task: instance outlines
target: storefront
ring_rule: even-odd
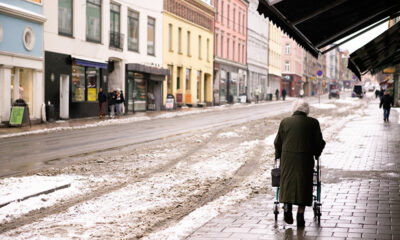
[[[45,51],[45,101],[54,105],[56,118],[66,119],[71,118],[80,118],[85,117],[98,116],[99,112],[97,95],[98,97],[99,88],[103,88],[103,92],[107,93],[108,88],[107,69],[108,65],[105,61],[95,60],[74,56],[50,52]]]
[[[162,97],[163,89],[163,81],[165,80],[166,76],[170,74],[170,70],[168,69],[160,68],[138,64],[126,64],[126,78],[125,101],[127,112],[131,112],[145,111],[152,110],[159,111],[163,109],[163,101]]]

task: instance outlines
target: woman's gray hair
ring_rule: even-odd
[[[309,104],[302,99],[297,99],[293,104],[292,111],[293,113],[297,111],[303,112],[307,114],[308,116],[309,112]]]

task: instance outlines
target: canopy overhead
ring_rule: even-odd
[[[384,19],[388,19],[397,15],[400,10],[400,0],[338,0],[334,1],[320,0],[304,0],[300,1],[292,0],[259,0],[258,12],[268,18],[279,27],[290,37],[297,41],[300,45],[308,51],[316,58],[322,48]]]
[[[400,22],[399,22],[371,41],[351,54],[349,63],[348,68],[352,70],[355,74],[359,76],[369,71],[373,73],[381,70],[386,67],[400,63]]]

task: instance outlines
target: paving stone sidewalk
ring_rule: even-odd
[[[274,222],[273,206],[274,196],[268,195],[258,195],[235,208],[214,218],[190,235],[187,239],[193,240],[216,239],[331,239],[394,239],[400,239],[400,192],[399,188],[400,180],[399,170],[400,164],[400,127],[398,113],[392,110],[389,123],[384,123],[382,110],[377,108],[378,102],[373,100],[365,111],[366,115],[350,122],[339,132],[336,141],[328,143],[321,158],[322,166],[322,210],[321,225],[314,221],[312,209],[306,207],[306,227],[297,229],[296,224],[286,226],[283,221],[283,211],[280,211],[278,222]]]

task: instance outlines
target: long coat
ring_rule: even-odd
[[[279,201],[283,203],[291,203],[299,205],[312,206],[313,181],[314,157],[319,157],[325,145],[318,120],[308,116],[303,112],[297,111],[291,116],[286,118],[281,121],[277,135],[274,142],[275,148],[275,159],[281,159],[280,165],[281,169],[281,174],[279,196]]]

